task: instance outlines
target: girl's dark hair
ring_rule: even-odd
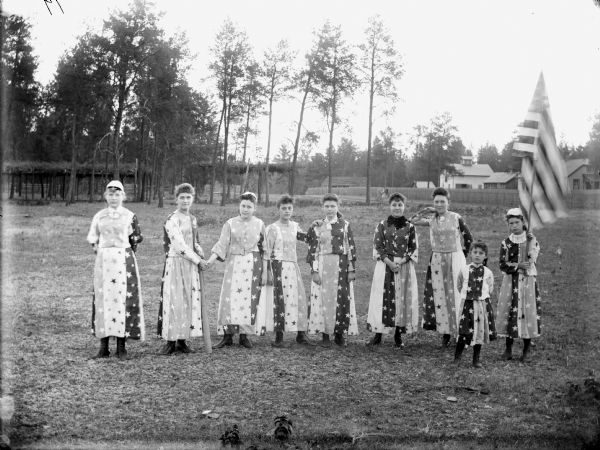
[[[390,205],[392,201],[400,201],[404,204],[406,204],[407,199],[406,196],[400,193],[392,193],[388,201]]]
[[[191,184],[187,183],[183,183],[175,187],[175,197],[177,197],[181,194],[190,194],[195,197],[195,190],[193,186]]]
[[[486,256],[482,264],[487,267],[488,257],[487,259],[488,251],[488,247],[486,243],[480,240],[478,241],[477,241],[471,245],[471,252],[474,248],[478,248],[484,252]]]
[[[244,200],[246,200],[250,201],[255,204],[256,204],[257,200],[257,196],[254,193],[250,192],[246,192],[242,194],[239,196],[240,202]]]
[[[445,196],[448,200],[450,196],[449,191],[442,187],[439,187],[433,190],[432,198],[434,198],[439,195],[444,196]]]
[[[277,207],[278,209],[281,205],[288,204],[294,204],[294,198],[287,194],[285,194],[281,196],[277,202]]]
[[[337,195],[333,193],[327,193],[329,194],[325,194],[322,200],[323,205],[326,201],[333,201],[339,204],[339,199]]]
[[[510,218],[515,218],[520,219],[523,225],[523,230],[527,232],[528,228],[524,219],[524,216],[522,215],[513,215],[515,214],[508,215],[508,213],[505,217],[507,223]]]

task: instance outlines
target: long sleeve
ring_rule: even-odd
[[[227,257],[231,240],[231,228],[229,222],[226,222],[223,226],[219,239],[216,243],[211,250],[212,253],[215,253],[220,261],[224,261]]]
[[[306,259],[307,263],[311,265],[314,269],[313,264],[316,260],[319,249],[319,241],[315,230],[312,225],[307,232],[307,242],[309,246]]]
[[[407,256],[416,263],[418,263],[418,239],[415,226],[409,223],[409,231],[407,237],[408,237],[407,248]]]
[[[301,241],[308,244],[308,233],[303,231],[300,227],[298,224],[298,226],[296,235],[296,239],[299,241]]]
[[[356,248],[352,230],[349,223],[348,222],[347,231],[347,235],[349,250],[349,259],[352,263],[352,265],[351,269],[356,270]]]
[[[170,250],[180,256],[196,264],[200,263],[200,258],[193,248],[186,244],[176,217],[172,215],[166,222],[164,227],[170,242]]]
[[[473,239],[472,235],[468,227],[460,215],[458,218],[459,230],[463,238],[463,245],[464,249],[463,251],[466,257],[468,255]]]
[[[385,228],[384,224],[380,222],[377,226],[373,236],[374,259],[383,261],[387,255],[386,251],[386,247]]]
[[[274,251],[277,239],[277,231],[274,225],[271,225],[266,228],[265,249],[264,248],[265,254],[265,258],[270,259],[274,258]]]
[[[87,238],[88,243],[93,244],[98,244],[100,236],[99,225],[99,214],[96,214],[93,218],[88,234],[86,240]]]
[[[265,243],[266,231],[264,223],[261,220],[261,225],[260,234],[257,245],[260,256],[263,258],[265,257]],[[271,255],[267,255],[267,260],[270,256]]]
[[[129,235],[129,242],[132,249],[135,252],[139,243],[143,242],[143,236],[136,216],[134,215],[132,219],[131,226],[131,232]]]
[[[501,271],[502,271],[508,274],[514,274],[517,270],[516,264],[508,262],[509,257],[508,253],[508,249],[505,241],[502,241],[500,249],[499,263]]]
[[[529,247],[528,256],[530,261],[534,264],[536,264],[540,249],[539,243],[536,237],[534,236],[533,235],[531,241],[529,241]]]
[[[494,283],[494,277],[492,272],[490,269],[486,268],[485,272],[484,281],[488,288],[488,296],[492,294],[493,293]]]

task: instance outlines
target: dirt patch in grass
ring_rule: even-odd
[[[100,204],[21,206],[8,203],[3,210],[3,288],[2,321],[3,341],[2,394],[15,396],[16,411],[7,429],[14,445],[30,448],[219,448],[219,436],[232,424],[238,424],[244,448],[253,444],[259,448],[571,448],[593,443],[598,433],[598,398],[586,391],[585,379],[600,380],[600,339],[598,331],[599,249],[600,213],[574,210],[569,218],[536,232],[542,247],[539,263],[539,280],[543,304],[543,337],[537,341],[531,365],[501,361],[502,341],[483,347],[483,371],[470,368],[468,349],[462,367],[452,367],[452,351],[440,351],[438,335],[421,331],[407,338],[405,351],[394,350],[390,335],[376,351],[367,348],[366,318],[373,266],[371,240],[377,221],[387,216],[385,208],[358,206],[342,209],[354,229],[359,254],[356,291],[360,336],[350,338],[345,349],[304,348],[293,344],[293,335],[285,335],[290,347],[276,350],[270,346],[271,336],[253,338],[256,347],[249,351],[236,346],[209,355],[203,352],[201,338],[190,342],[198,353],[166,357],[156,354],[162,342],[154,338],[163,261],[161,224],[171,210],[139,204],[128,205],[138,216],[145,237],[138,254],[145,308],[147,341],[129,343],[130,361],[87,359],[97,351],[97,341],[90,334],[93,255],[85,239],[89,223]],[[476,238],[486,241],[491,249],[489,265],[499,287],[498,248],[507,231],[500,208],[460,205],[455,210],[464,215]],[[202,225],[206,252],[216,242],[222,223],[236,212],[234,204],[223,208],[201,205],[194,207]],[[213,340],[217,340],[215,325],[223,265],[205,275]],[[274,417],[285,413],[294,423],[293,440],[282,447],[269,437]],[[417,273],[421,292],[430,251],[427,228],[419,228],[420,260]],[[317,205],[297,208],[296,218],[304,228],[322,213]],[[259,207],[258,216],[269,223],[276,219],[276,209]],[[210,409],[220,416],[209,420],[201,411]],[[300,264],[308,287],[309,275],[307,264]],[[425,205],[413,205],[408,215]],[[299,244],[301,260],[307,251]]]

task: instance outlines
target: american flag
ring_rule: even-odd
[[[567,216],[564,196],[568,191],[567,173],[564,161],[557,146],[543,74],[540,74],[534,94],[524,121],[518,129],[518,138],[513,146],[513,155],[522,158],[521,177],[518,188],[521,209],[529,224],[529,229],[539,228],[544,224],[554,222],[557,218]]]

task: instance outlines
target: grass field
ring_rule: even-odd
[[[161,224],[173,207],[160,208],[139,204],[125,204],[138,214],[145,240],[137,250],[145,305],[147,341],[128,343],[130,360],[90,360],[99,343],[90,333],[93,254],[85,239],[92,215],[103,205],[82,203],[66,208],[62,205],[22,206],[6,203],[3,209],[2,392],[15,398],[15,414],[5,428],[16,448],[219,448],[219,437],[231,424],[238,424],[244,448],[426,448],[596,448],[598,441],[600,346],[598,294],[600,290],[600,211],[573,210],[569,218],[536,232],[542,247],[538,268],[543,307],[543,334],[533,351],[532,363],[502,362],[503,341],[483,346],[481,371],[470,367],[471,350],[466,350],[462,367],[452,366],[452,350],[441,352],[438,335],[422,331],[408,338],[404,351],[393,350],[391,336],[375,351],[364,346],[371,334],[365,330],[371,277],[374,263],[371,259],[371,232],[387,210],[358,205],[342,210],[354,229],[358,250],[356,291],[360,336],[350,338],[346,348],[271,348],[271,336],[253,338],[255,349],[245,351],[238,346],[205,354],[200,338],[190,342],[197,353],[165,357],[156,354],[162,343],[154,337],[163,260]],[[455,205],[452,209],[462,214],[476,237],[485,240],[492,249],[489,263],[499,287],[498,248],[507,231],[500,208]],[[197,204],[193,209],[201,221],[205,251],[215,243],[223,221],[236,214],[236,205],[220,208]],[[205,274],[213,342],[216,338],[216,314],[223,264]],[[295,424],[291,442],[279,445],[269,435],[275,415],[287,414]],[[427,228],[419,228],[420,260],[417,273],[421,293],[430,251]],[[299,207],[295,217],[304,227],[321,214],[318,206]],[[257,215],[268,223],[276,219],[276,208],[259,208]],[[211,409],[219,416],[207,419],[201,411]],[[308,287],[308,266],[300,264]],[[299,244],[300,258],[304,259],[307,249]],[[409,214],[421,205],[413,205]]]

